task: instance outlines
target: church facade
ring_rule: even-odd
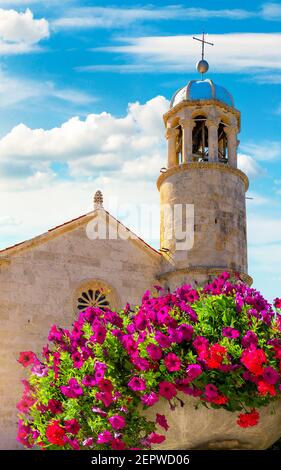
[[[0,449],[16,449],[16,404],[21,394],[22,368],[15,362],[21,350],[32,350],[39,354],[45,342],[51,325],[56,323],[64,327],[70,326],[78,312],[90,305],[115,309],[122,308],[126,303],[137,304],[141,299],[143,292],[157,284],[172,290],[178,285],[186,282],[202,284],[223,271],[236,272],[248,283],[253,282],[247,272],[247,252],[245,195],[248,188],[248,180],[245,174],[237,168],[237,138],[240,128],[240,112],[235,109],[232,97],[227,90],[204,79],[190,82],[172,97],[170,108],[164,116],[168,153],[166,166],[162,168],[157,183],[160,196],[160,250],[156,250],[125,227],[103,208],[102,196],[99,190],[95,195],[93,211],[74,220],[52,229],[40,236],[0,251],[0,328],[1,407],[0,414],[1,426]],[[100,226],[105,228],[106,237],[91,237],[91,231],[100,230]],[[117,234],[123,232],[126,236],[109,236],[117,228]],[[177,230],[179,222],[185,230]]]

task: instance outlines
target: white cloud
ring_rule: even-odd
[[[242,150],[253,157],[255,159],[259,161],[269,161],[275,160],[281,157],[281,145],[280,141],[263,141],[256,143],[243,143],[241,146]]]
[[[256,177],[261,175],[265,173],[265,170],[262,168],[260,166],[255,160],[254,158],[249,155],[243,154],[239,153],[241,154],[238,154],[238,166],[242,171],[246,173],[248,177]]]
[[[31,129],[23,124],[16,126],[4,137],[0,141],[0,161],[9,158],[20,161],[25,160],[32,161],[40,155],[40,161],[71,160],[77,160],[83,157],[98,159],[109,154],[119,162],[124,160],[141,156],[151,150],[153,146],[159,148],[164,141],[164,126],[162,122],[162,116],[168,107],[168,101],[163,97],[159,96],[142,105],[137,102],[129,105],[128,114],[122,118],[116,118],[109,113],[91,114],[84,120],[74,117],[60,126],[49,130],[39,129]],[[110,168],[111,160],[106,165]]]
[[[273,21],[280,20],[281,16],[281,6],[277,3],[266,3],[256,10],[251,10],[232,8],[211,9],[196,7],[190,7],[186,8],[179,5],[170,5],[159,8],[149,6],[125,8],[109,7],[85,7],[73,8],[67,11],[65,15],[53,21],[52,26],[58,29],[81,28],[120,28],[133,25],[137,22],[168,20],[184,21],[189,20],[211,20],[215,18],[220,18],[230,20],[246,20],[250,18],[256,18],[264,20]]]
[[[249,232],[249,243],[252,245],[266,245],[276,243],[281,243],[281,219],[266,216],[258,215],[250,215],[248,222]]]
[[[49,25],[47,20],[43,18],[38,20],[33,18],[33,13],[28,9],[24,12],[18,12],[14,10],[6,10],[0,8],[0,54],[11,54],[26,53],[36,49],[37,45],[41,40],[49,37]]]
[[[103,7],[75,8],[67,12],[66,16],[57,19],[53,22],[53,26],[57,28],[119,28],[133,24],[138,21],[142,21],[173,20],[171,19],[184,20],[204,19],[213,18],[227,18],[237,20],[245,19],[255,15],[252,12],[240,9],[232,9],[210,10],[202,8],[186,8],[179,6],[169,6],[160,8],[147,7],[139,8],[121,8]]]
[[[100,51],[117,53],[132,57],[133,61],[131,64],[118,65],[114,66],[100,65],[80,67],[80,70],[106,71],[129,72],[150,72],[169,71],[186,72],[194,69],[194,63],[199,54],[198,44],[191,35],[180,35],[176,36],[153,36],[129,38],[118,38],[121,44],[99,48]],[[281,47],[281,33],[230,33],[228,34],[214,34],[209,36],[209,40],[215,43],[215,47],[208,47],[207,57],[214,72],[247,72],[254,68],[255,72],[267,70],[281,70],[281,57],[279,52]]]
[[[274,3],[270,2],[265,4],[261,7],[261,11],[260,13],[262,18],[268,20],[279,21],[281,18],[281,7],[280,3]]]
[[[75,105],[84,105],[95,102],[95,97],[88,95],[88,94],[78,90],[65,88],[60,88],[54,83],[49,81],[45,82],[41,82],[9,75],[4,70],[0,68],[0,109],[13,106],[30,99],[37,99],[41,101],[45,98],[55,98],[62,101],[71,103]]]

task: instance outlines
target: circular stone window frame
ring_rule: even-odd
[[[82,282],[75,290],[73,296],[73,309],[75,313],[84,311],[78,308],[78,299],[83,295],[81,294],[90,290],[96,291],[98,290],[105,294],[106,299],[109,303],[108,308],[112,310],[117,310],[120,306],[120,299],[117,293],[115,288],[107,282],[100,279],[93,279]]]

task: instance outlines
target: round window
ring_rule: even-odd
[[[78,298],[77,305],[78,310],[81,311],[85,310],[86,308],[91,306],[94,307],[98,307],[103,310],[110,307],[109,306],[110,304],[108,300],[107,301],[106,293],[104,293],[102,289],[98,289],[94,290],[93,289],[89,289],[89,290],[82,292],[80,297]]]
[[[89,307],[97,307],[103,310],[107,309],[107,308],[116,310],[115,309],[119,308],[120,304],[119,296],[114,288],[105,282],[101,280],[89,280],[85,281],[75,290],[73,298],[73,306],[75,311],[82,311]]]

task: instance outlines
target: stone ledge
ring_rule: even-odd
[[[177,113],[186,108],[201,108],[205,106],[210,107],[215,106],[221,109],[234,114],[236,116],[238,123],[239,131],[240,133],[240,111],[233,107],[228,105],[225,103],[215,98],[210,99],[186,100],[181,101],[173,107],[168,110],[163,116],[164,123],[166,124],[168,119],[172,116],[177,115]]]
[[[168,276],[172,275],[185,274],[190,274],[194,275],[198,274],[212,276],[217,276],[224,272],[228,272],[232,275],[236,275],[237,271],[225,268],[197,267],[192,267],[188,268],[182,268],[169,271],[163,272],[155,276],[159,280],[164,279]],[[251,286],[253,282],[253,278],[246,273],[238,272],[241,278],[247,285]]]
[[[240,170],[236,168],[231,167],[227,164],[220,163],[216,162],[190,162],[188,163],[183,163],[179,165],[174,166],[170,168],[164,173],[159,176],[157,182],[157,187],[160,191],[160,187],[167,177],[179,172],[183,172],[189,170],[196,170],[200,169],[209,170],[219,170],[227,173],[231,173],[241,178],[244,183],[245,187],[245,192],[249,189],[249,182],[248,178],[245,173]]]

